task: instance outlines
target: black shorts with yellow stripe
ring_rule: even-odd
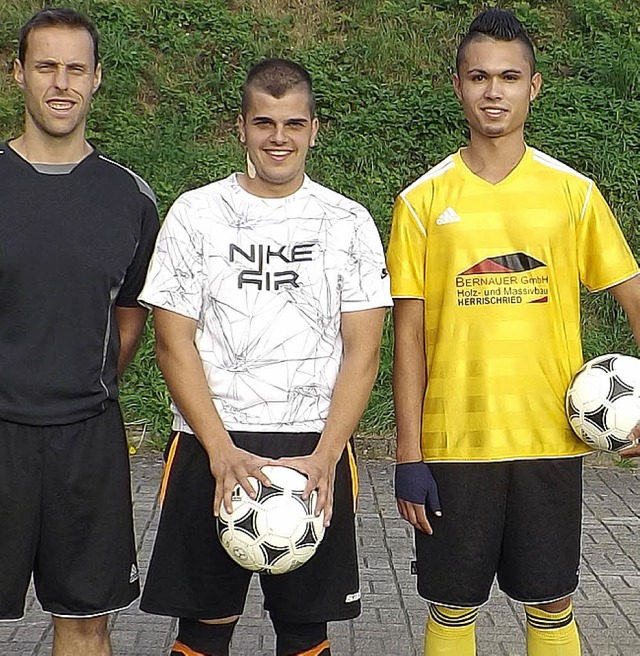
[[[148,613],[195,619],[217,619],[242,614],[252,573],[236,564],[227,554],[219,542],[212,512],[215,484],[204,449],[192,433],[174,433],[167,447],[165,473],[162,484],[162,513],[140,607]],[[265,599],[265,609],[281,621],[305,623],[351,619],[360,614],[360,597],[354,517],[357,494],[357,477],[352,443],[349,443],[337,465],[334,487],[334,504],[332,520],[316,553],[303,567],[283,575],[260,575],[260,581]],[[236,446],[261,456],[271,458],[308,455],[313,451],[320,437],[318,433],[288,433],[232,432],[231,437]]]

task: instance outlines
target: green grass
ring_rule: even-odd
[[[242,79],[252,63],[264,56],[286,56],[302,62],[314,77],[322,129],[308,165],[311,176],[367,205],[386,240],[393,200],[398,191],[465,141],[465,123],[449,82],[456,40],[483,3],[466,0],[135,0],[68,0],[68,4],[90,13],[101,31],[104,83],[95,100],[89,124],[89,137],[111,156],[138,171],[155,188],[162,214],[181,192],[242,168],[242,155],[234,128]],[[527,24],[538,48],[544,90],[532,109],[528,142],[596,179],[623,225],[635,253],[640,246],[640,200],[639,196],[640,144],[640,6],[636,0],[528,0],[508,4]],[[154,360],[150,331],[123,384],[122,401],[128,419],[144,421],[160,443],[169,423],[168,399]],[[21,99],[9,76],[20,24],[43,4],[34,0],[4,0],[0,43],[6,74],[0,76],[0,138],[19,134],[22,120]],[[623,318],[607,294],[585,295],[585,352],[589,356],[608,351],[636,352]],[[365,432],[389,433],[393,427],[390,385],[391,329],[386,326],[379,380],[360,428]]]

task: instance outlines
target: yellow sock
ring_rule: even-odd
[[[580,641],[576,624],[573,615],[572,605],[566,609],[556,613],[550,613],[535,607],[525,606],[526,618],[527,656],[580,656],[581,652]]]
[[[475,656],[476,652],[475,635],[475,624],[478,613],[478,608],[458,609],[450,608],[432,604],[429,608],[429,615],[426,628],[424,652],[426,656]]]

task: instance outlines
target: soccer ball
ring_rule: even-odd
[[[593,448],[611,452],[617,451],[631,444],[627,437],[640,418],[640,360],[633,357],[619,354],[607,354],[588,361],[575,375],[568,388],[565,404],[567,417],[572,428],[578,437]]]
[[[314,516],[318,492],[313,491],[307,501],[301,498],[307,482],[306,476],[294,469],[282,466],[266,466],[262,468],[272,484],[269,488],[253,477],[249,479],[257,494],[255,499],[251,499],[239,484],[232,491],[232,513],[227,513],[223,504],[216,524],[220,542],[233,560],[246,569],[263,573],[278,574],[289,572],[301,566],[313,556],[324,535],[324,515]]]

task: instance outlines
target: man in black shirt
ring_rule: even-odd
[[[22,136],[0,145],[0,178],[4,181],[0,203],[0,480],[0,620],[16,620],[23,616],[25,596],[32,572],[40,604],[54,617],[54,656],[108,656],[112,654],[107,629],[108,613],[128,606],[139,594],[132,516],[127,447],[117,397],[117,379],[135,354],[147,314],[137,301],[159,225],[153,191],[137,175],[102,155],[85,138],[85,123],[91,100],[101,83],[97,30],[87,18],[70,9],[43,9],[23,26],[13,72],[25,100],[25,127]]]

